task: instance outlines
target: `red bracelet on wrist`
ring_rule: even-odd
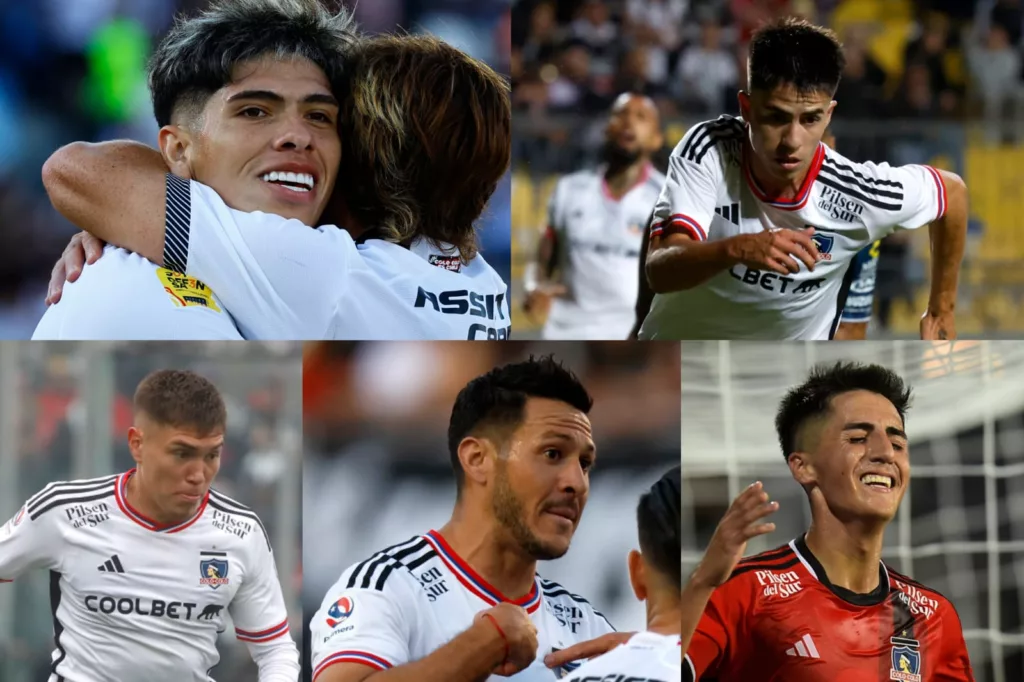
[[[494,617],[490,614],[484,612],[483,616],[491,621],[499,633],[503,640],[505,645],[505,655],[503,662],[508,660],[510,652],[509,644],[506,636]]]

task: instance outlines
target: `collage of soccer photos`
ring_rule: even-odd
[[[0,0],[0,682],[1024,682],[1024,109],[1024,1],[1000,0]]]

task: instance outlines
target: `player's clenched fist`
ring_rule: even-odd
[[[731,258],[750,268],[761,270],[769,270],[783,275],[796,273],[800,270],[798,261],[803,263],[808,269],[812,271],[821,257],[818,249],[812,238],[815,231],[813,227],[799,230],[791,229],[765,230],[759,233],[739,235],[732,240]]]
[[[735,499],[717,527],[701,562],[694,573],[693,578],[698,584],[711,587],[717,587],[726,581],[745,552],[747,542],[752,538],[775,530],[775,524],[770,522],[758,523],[764,518],[778,509],[778,503],[770,500],[759,481],[750,486]]]
[[[478,613],[474,620],[475,624],[480,623],[492,627],[502,636],[507,651],[503,662],[492,671],[496,675],[509,676],[521,671],[530,666],[536,658],[538,646],[537,629],[523,607],[508,603],[501,603],[490,609]]]

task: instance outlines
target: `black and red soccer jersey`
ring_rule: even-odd
[[[859,594],[832,584],[801,536],[787,545],[741,561],[726,583],[715,590],[693,637],[683,664],[683,680],[715,680],[722,682],[862,682],[879,680],[905,682],[974,682],[959,617],[951,603],[940,594],[879,563],[879,587],[869,594]]]

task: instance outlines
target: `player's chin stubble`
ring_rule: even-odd
[[[503,467],[498,470],[492,502],[494,515],[498,522],[511,533],[517,544],[531,557],[539,561],[558,559],[565,554],[566,549],[552,547],[542,542],[530,529],[526,522],[526,516],[523,505],[510,486],[506,472]]]

